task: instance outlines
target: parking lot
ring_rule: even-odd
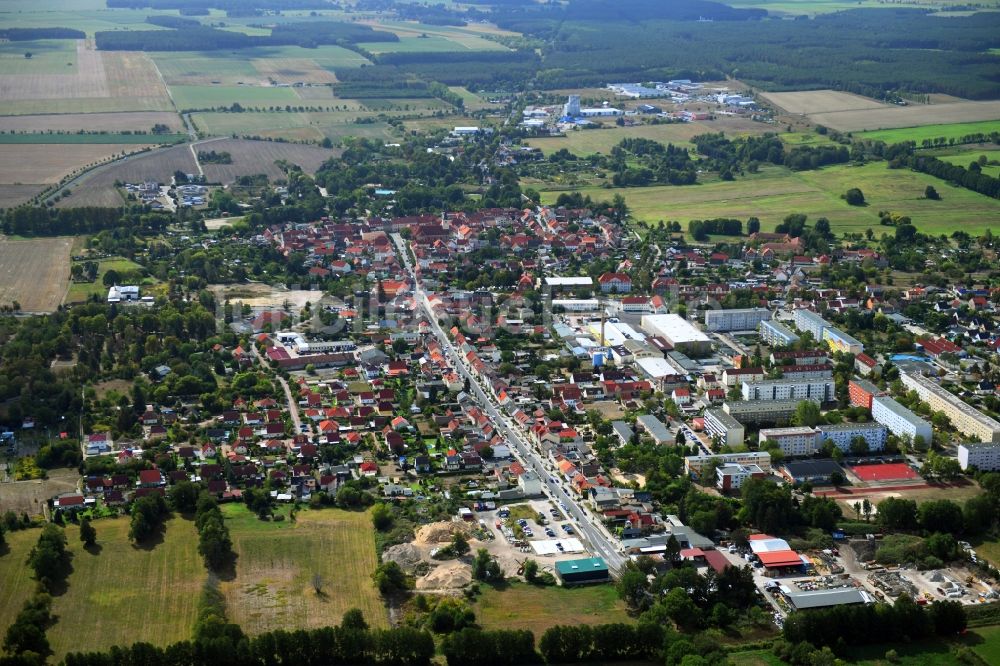
[[[494,539],[487,550],[502,560],[522,562],[526,558],[535,559],[545,569],[550,569],[555,562],[567,559],[574,559],[590,556],[587,545],[582,542],[574,521],[568,518],[566,512],[555,502],[547,500],[531,500],[526,502],[498,505],[496,509],[488,511],[476,511],[476,517]]]

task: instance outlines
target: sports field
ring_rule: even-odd
[[[919,476],[910,466],[902,463],[894,463],[890,464],[878,464],[856,465],[850,467],[851,471],[863,481],[875,481],[875,482],[917,479]]]
[[[890,144],[905,141],[915,141],[919,146],[924,139],[934,139],[938,138],[957,139],[971,134],[996,132],[1000,130],[1000,120],[989,120],[991,121],[928,125],[920,127],[912,127],[862,132],[859,136],[863,138],[883,141]]]
[[[500,591],[488,586],[483,586],[474,608],[479,623],[486,629],[530,629],[539,637],[550,627],[559,624],[600,624],[620,622],[629,623],[633,621],[612,585],[598,585],[575,587],[542,587],[515,582]]]
[[[650,223],[677,220],[685,227],[689,220],[728,217],[743,219],[756,215],[761,221],[763,231],[770,231],[789,213],[804,213],[812,220],[824,216],[830,220],[833,233],[853,232],[862,233],[870,227],[877,234],[889,231],[879,225],[878,210],[887,210],[910,216],[917,227],[925,233],[948,234],[959,228],[975,235],[995,226],[1000,212],[1000,201],[959,188],[927,175],[905,170],[889,170],[884,163],[873,163],[861,166],[839,165],[815,171],[792,172],[784,168],[772,167],[732,182],[714,181],[699,185],[682,187],[662,186],[642,188],[581,188],[582,192],[597,200],[610,200],[615,193],[623,194],[633,216],[638,220]],[[861,187],[869,204],[862,207],[849,206],[839,196],[852,187]],[[941,195],[941,201],[925,200],[923,194],[926,185],[933,185]],[[549,190],[542,193],[543,203],[553,202],[561,191]]]
[[[0,304],[9,305],[15,300],[19,302],[23,312],[53,312],[62,302],[69,278],[69,260],[73,239],[69,237],[45,238],[22,240],[12,240],[0,235]]]
[[[261,522],[242,505],[225,505],[223,509],[238,558],[235,579],[223,583],[231,620],[238,623],[248,633],[254,634],[275,629],[315,628],[339,623],[345,611],[356,607],[361,609],[370,625],[383,628],[388,624],[386,611],[370,577],[377,564],[371,519],[367,513],[336,510],[304,511],[298,513],[295,521]],[[315,574],[322,576],[322,595],[316,595],[311,582]]]

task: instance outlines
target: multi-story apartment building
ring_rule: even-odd
[[[793,315],[793,319],[796,326],[800,331],[811,333],[814,340],[819,341],[823,340],[823,330],[830,325],[825,319],[818,314],[807,309],[799,308],[794,311]]]
[[[915,391],[922,401],[926,402],[933,410],[942,412],[948,416],[953,426],[962,433],[983,442],[1000,443],[1000,422],[968,404],[932,380],[918,373],[900,372],[900,378],[905,387]]]
[[[740,489],[745,482],[752,478],[765,478],[769,474],[756,465],[745,465],[734,463],[726,463],[716,468],[716,487],[723,492]]]
[[[706,330],[715,332],[736,331],[750,331],[757,330],[760,324],[771,319],[772,313],[768,308],[749,308],[747,309],[709,310],[705,311],[704,320]]]
[[[861,379],[851,379],[849,382],[849,395],[852,406],[862,407],[871,410],[873,398],[885,393],[871,382]]]
[[[820,434],[820,442],[831,441],[842,451],[846,453],[850,451],[852,443],[856,437],[861,437],[867,442],[869,451],[879,451],[884,448],[888,434],[888,429],[883,424],[869,422],[867,423],[845,423],[833,425],[821,425],[816,428]]]
[[[864,352],[864,344],[838,328],[831,326],[827,326],[823,331],[822,340],[827,343],[831,350],[837,352],[843,352],[856,355]]]
[[[812,455],[820,446],[820,432],[810,427],[789,427],[787,428],[773,428],[759,430],[759,443],[762,449],[768,443],[776,443],[785,455],[791,457]]]
[[[727,401],[723,406],[723,410],[728,414],[744,424],[779,423],[788,421],[795,412],[800,400],[754,400],[752,401]],[[819,403],[819,399],[810,399],[814,402]]]
[[[958,445],[957,457],[963,471],[971,467],[984,471],[1000,471],[1000,444],[989,442],[975,442]]]
[[[783,346],[792,345],[801,338],[786,326],[777,321],[761,321],[759,328],[760,338],[769,346]]]
[[[744,400],[792,400],[815,399],[821,403],[835,400],[835,387],[833,379],[802,380],[774,379],[755,382],[742,382],[742,395]]]
[[[873,398],[871,410],[873,419],[884,425],[895,435],[901,437],[908,437],[912,440],[919,436],[929,445],[932,440],[932,429],[930,423],[921,418],[889,396],[880,395]]]
[[[705,410],[704,416],[705,432],[722,445],[733,446],[739,446],[743,444],[745,433],[745,429],[742,424],[723,410],[718,408]]]

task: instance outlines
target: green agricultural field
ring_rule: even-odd
[[[402,34],[398,42],[379,42],[361,43],[359,46],[374,54],[402,52],[449,52],[465,50],[471,48],[445,37],[436,35],[423,37],[418,35]],[[479,43],[491,45],[496,48],[478,48],[473,50],[504,50],[500,44],[479,39]]]
[[[914,141],[919,147],[923,140],[940,138],[951,139],[959,139],[964,136],[977,133],[987,133],[1000,131],[1000,120],[988,121],[934,125],[929,125],[918,127],[878,130],[856,133],[855,135],[865,139],[880,140],[890,144],[906,141]]]
[[[611,123],[604,125],[602,129],[572,130],[563,137],[544,137],[528,139],[526,144],[541,149],[546,155],[564,148],[576,155],[583,156],[598,152],[608,154],[612,148],[626,138],[643,138],[690,148],[694,148],[689,139],[695,136],[723,131],[728,135],[772,132],[775,128],[756,123],[741,122],[738,126],[723,121],[704,122],[650,124],[628,127],[618,127]]]
[[[4,631],[12,622],[24,603],[33,593],[35,586],[30,569],[26,565],[27,556],[38,540],[39,530],[31,529],[5,534],[7,545],[6,552],[0,551],[0,580],[4,582],[0,587],[0,631]]]
[[[335,509],[297,512],[295,522],[287,518],[280,522],[261,522],[242,505],[225,505],[223,509],[237,555],[236,574],[234,580],[224,582],[222,588],[226,596],[230,618],[251,635],[274,629],[315,628],[339,623],[345,611],[355,607],[361,609],[370,625],[377,627],[387,627],[387,614],[370,576],[377,564],[371,520],[367,512],[348,512]],[[322,577],[322,595],[316,595],[311,580],[316,573]]]
[[[399,42],[384,42],[361,44],[364,48],[377,52],[412,51],[456,51],[469,50],[480,51],[509,50],[497,42],[485,38],[481,35],[490,32],[485,30],[475,30],[469,27],[447,26],[435,26],[411,22],[384,21],[371,25],[377,30],[389,31],[397,34],[400,38]]]
[[[465,111],[474,111],[482,109],[496,109],[496,105],[491,104],[481,96],[470,91],[463,87],[457,86],[453,86],[448,89],[458,95],[463,99]]]
[[[597,585],[577,587],[541,587],[514,582],[501,591],[485,585],[474,607],[478,621],[485,629],[530,629],[539,637],[550,627],[559,624],[599,624],[632,621],[612,585]]]
[[[830,221],[834,233],[863,232],[868,228],[881,233],[877,211],[887,210],[910,216],[917,227],[925,233],[948,234],[959,228],[975,235],[993,227],[1000,214],[1000,201],[959,188],[927,175],[905,170],[889,170],[884,163],[873,163],[863,166],[835,166],[816,171],[796,172],[776,167],[729,182],[715,181],[688,187],[663,186],[644,188],[586,188],[579,190],[597,200],[610,200],[615,193],[623,194],[634,218],[646,222],[678,220],[684,227],[689,220],[722,217],[746,218],[757,215],[764,231],[772,230],[788,213],[804,213],[812,220],[825,215]],[[860,187],[865,194],[869,205],[862,207],[848,206],[839,196],[852,187]],[[941,195],[940,202],[922,199],[926,185],[933,185]],[[543,191],[543,202],[553,202],[560,192]]]
[[[0,75],[38,75],[61,74],[75,75],[77,71],[77,55],[76,42],[72,40],[38,40],[36,41],[10,42],[0,43]],[[30,58],[25,57],[28,53],[32,54]],[[1,21],[4,14],[0,14]]]
[[[989,164],[989,162],[1000,162],[1000,150],[996,149],[982,149],[972,148],[960,153],[948,155],[939,155],[938,159],[967,168],[971,162],[975,161],[982,155],[986,156],[988,164],[981,166],[982,173],[996,178],[1000,178],[1000,164]]]
[[[135,30],[155,30],[164,29],[146,22],[146,17],[153,13],[150,9],[107,9],[103,1],[96,8],[91,0],[73,0],[63,3],[56,0],[43,3],[28,3],[17,0],[5,0],[0,6],[0,23],[6,27],[28,28],[67,27],[83,31],[90,37],[99,31],[130,29]],[[178,15],[178,11],[155,11],[154,13]]]
[[[167,521],[162,541],[147,547],[134,547],[128,539],[129,518],[94,521],[99,548],[86,552],[79,541],[77,528],[71,525],[67,530],[68,544],[74,555],[66,593],[55,598],[53,610],[59,621],[47,632],[57,659],[71,651],[99,650],[141,641],[162,645],[190,638],[195,619],[197,598],[207,575],[197,549],[197,533],[192,521],[176,518]]]
[[[736,7],[751,7],[764,9],[772,13],[795,15],[812,15],[864,8],[885,8],[886,4],[879,0],[732,0],[726,3]],[[933,0],[926,2],[919,0],[903,0],[892,7],[911,7],[925,9],[932,7],[946,9],[951,6],[967,4],[962,0]],[[987,1],[984,6],[996,6],[995,2]]]
[[[127,134],[109,133],[105,134],[47,133],[24,133],[22,134],[0,134],[0,144],[164,144],[180,142],[187,138],[187,134]]]
[[[342,47],[331,45],[324,45],[311,50],[295,46],[264,47],[227,52],[210,51],[204,52],[159,52],[151,54],[167,85],[206,85],[216,81],[223,85],[235,85],[240,82],[255,83],[266,80],[272,68],[267,65],[270,60],[276,65],[283,61],[314,62],[316,68],[331,71],[337,68],[358,67],[369,62],[363,56]]]
[[[228,107],[237,102],[245,108],[265,108],[271,106],[299,105],[301,101],[291,88],[248,86],[169,86],[170,93],[178,110]]]

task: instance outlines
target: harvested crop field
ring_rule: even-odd
[[[7,115],[125,111],[169,111],[172,107],[167,91],[152,61],[145,53],[125,52],[98,52],[89,41],[79,39],[76,43],[76,70],[71,73],[0,74],[0,113]]]
[[[17,206],[27,202],[43,190],[46,186],[39,184],[30,184],[28,185],[0,185],[0,208],[9,208]]]
[[[0,304],[10,304],[16,299],[24,312],[52,312],[60,305],[66,292],[70,274],[70,254],[73,238],[67,237],[21,240],[13,240],[0,235]]]
[[[50,184],[59,182],[62,178],[76,170],[121,154],[140,151],[145,147],[140,144],[26,144],[0,151],[0,184]]]
[[[814,122],[841,131],[855,131],[913,127],[942,124],[995,120],[1000,119],[1000,101],[988,101],[976,102],[969,101],[955,103],[924,105],[914,105],[903,107],[891,106],[879,109],[848,111],[835,111],[811,114],[809,118]]]
[[[631,127],[617,127],[610,124],[601,129],[576,130],[567,132],[565,137],[546,137],[527,139],[526,144],[541,149],[546,155],[566,147],[569,152],[582,156],[597,152],[608,154],[612,148],[626,138],[643,138],[676,145],[691,147],[690,139],[700,134],[724,132],[728,135],[756,134],[776,131],[774,126],[739,118],[720,118],[713,121],[703,121],[680,123],[650,124]]]
[[[308,83],[327,84],[336,83],[337,79],[332,72],[323,68],[314,60],[307,58],[266,58],[252,61],[254,68],[262,75],[279,83],[288,84],[293,84],[297,82]]]
[[[373,532],[368,513],[336,510],[299,511],[295,521],[263,522],[241,505],[225,505],[223,509],[237,555],[235,579],[222,583],[230,618],[251,635],[276,629],[314,628],[339,624],[345,611],[358,607],[373,627],[387,626],[387,615],[370,576],[377,564]],[[315,574],[322,578],[321,594],[315,593],[312,580]]]
[[[225,139],[210,142],[205,148],[220,152],[229,152],[232,158],[232,164],[204,164],[203,169],[208,182],[230,183],[240,176],[264,173],[271,179],[283,178],[285,174],[273,163],[279,159],[297,165],[310,174],[315,172],[323,162],[334,157],[337,153],[331,150],[315,146],[234,139]]]
[[[767,93],[760,93],[765,99],[789,113],[808,115],[822,113],[863,110],[868,109],[895,108],[873,99],[849,93],[831,90],[816,90],[810,91]]]
[[[151,131],[152,127],[157,124],[165,125],[172,132],[182,130],[183,126],[181,119],[175,112],[113,112],[112,113],[48,114],[13,116],[0,117],[0,132],[74,132],[82,130],[93,132]]]

